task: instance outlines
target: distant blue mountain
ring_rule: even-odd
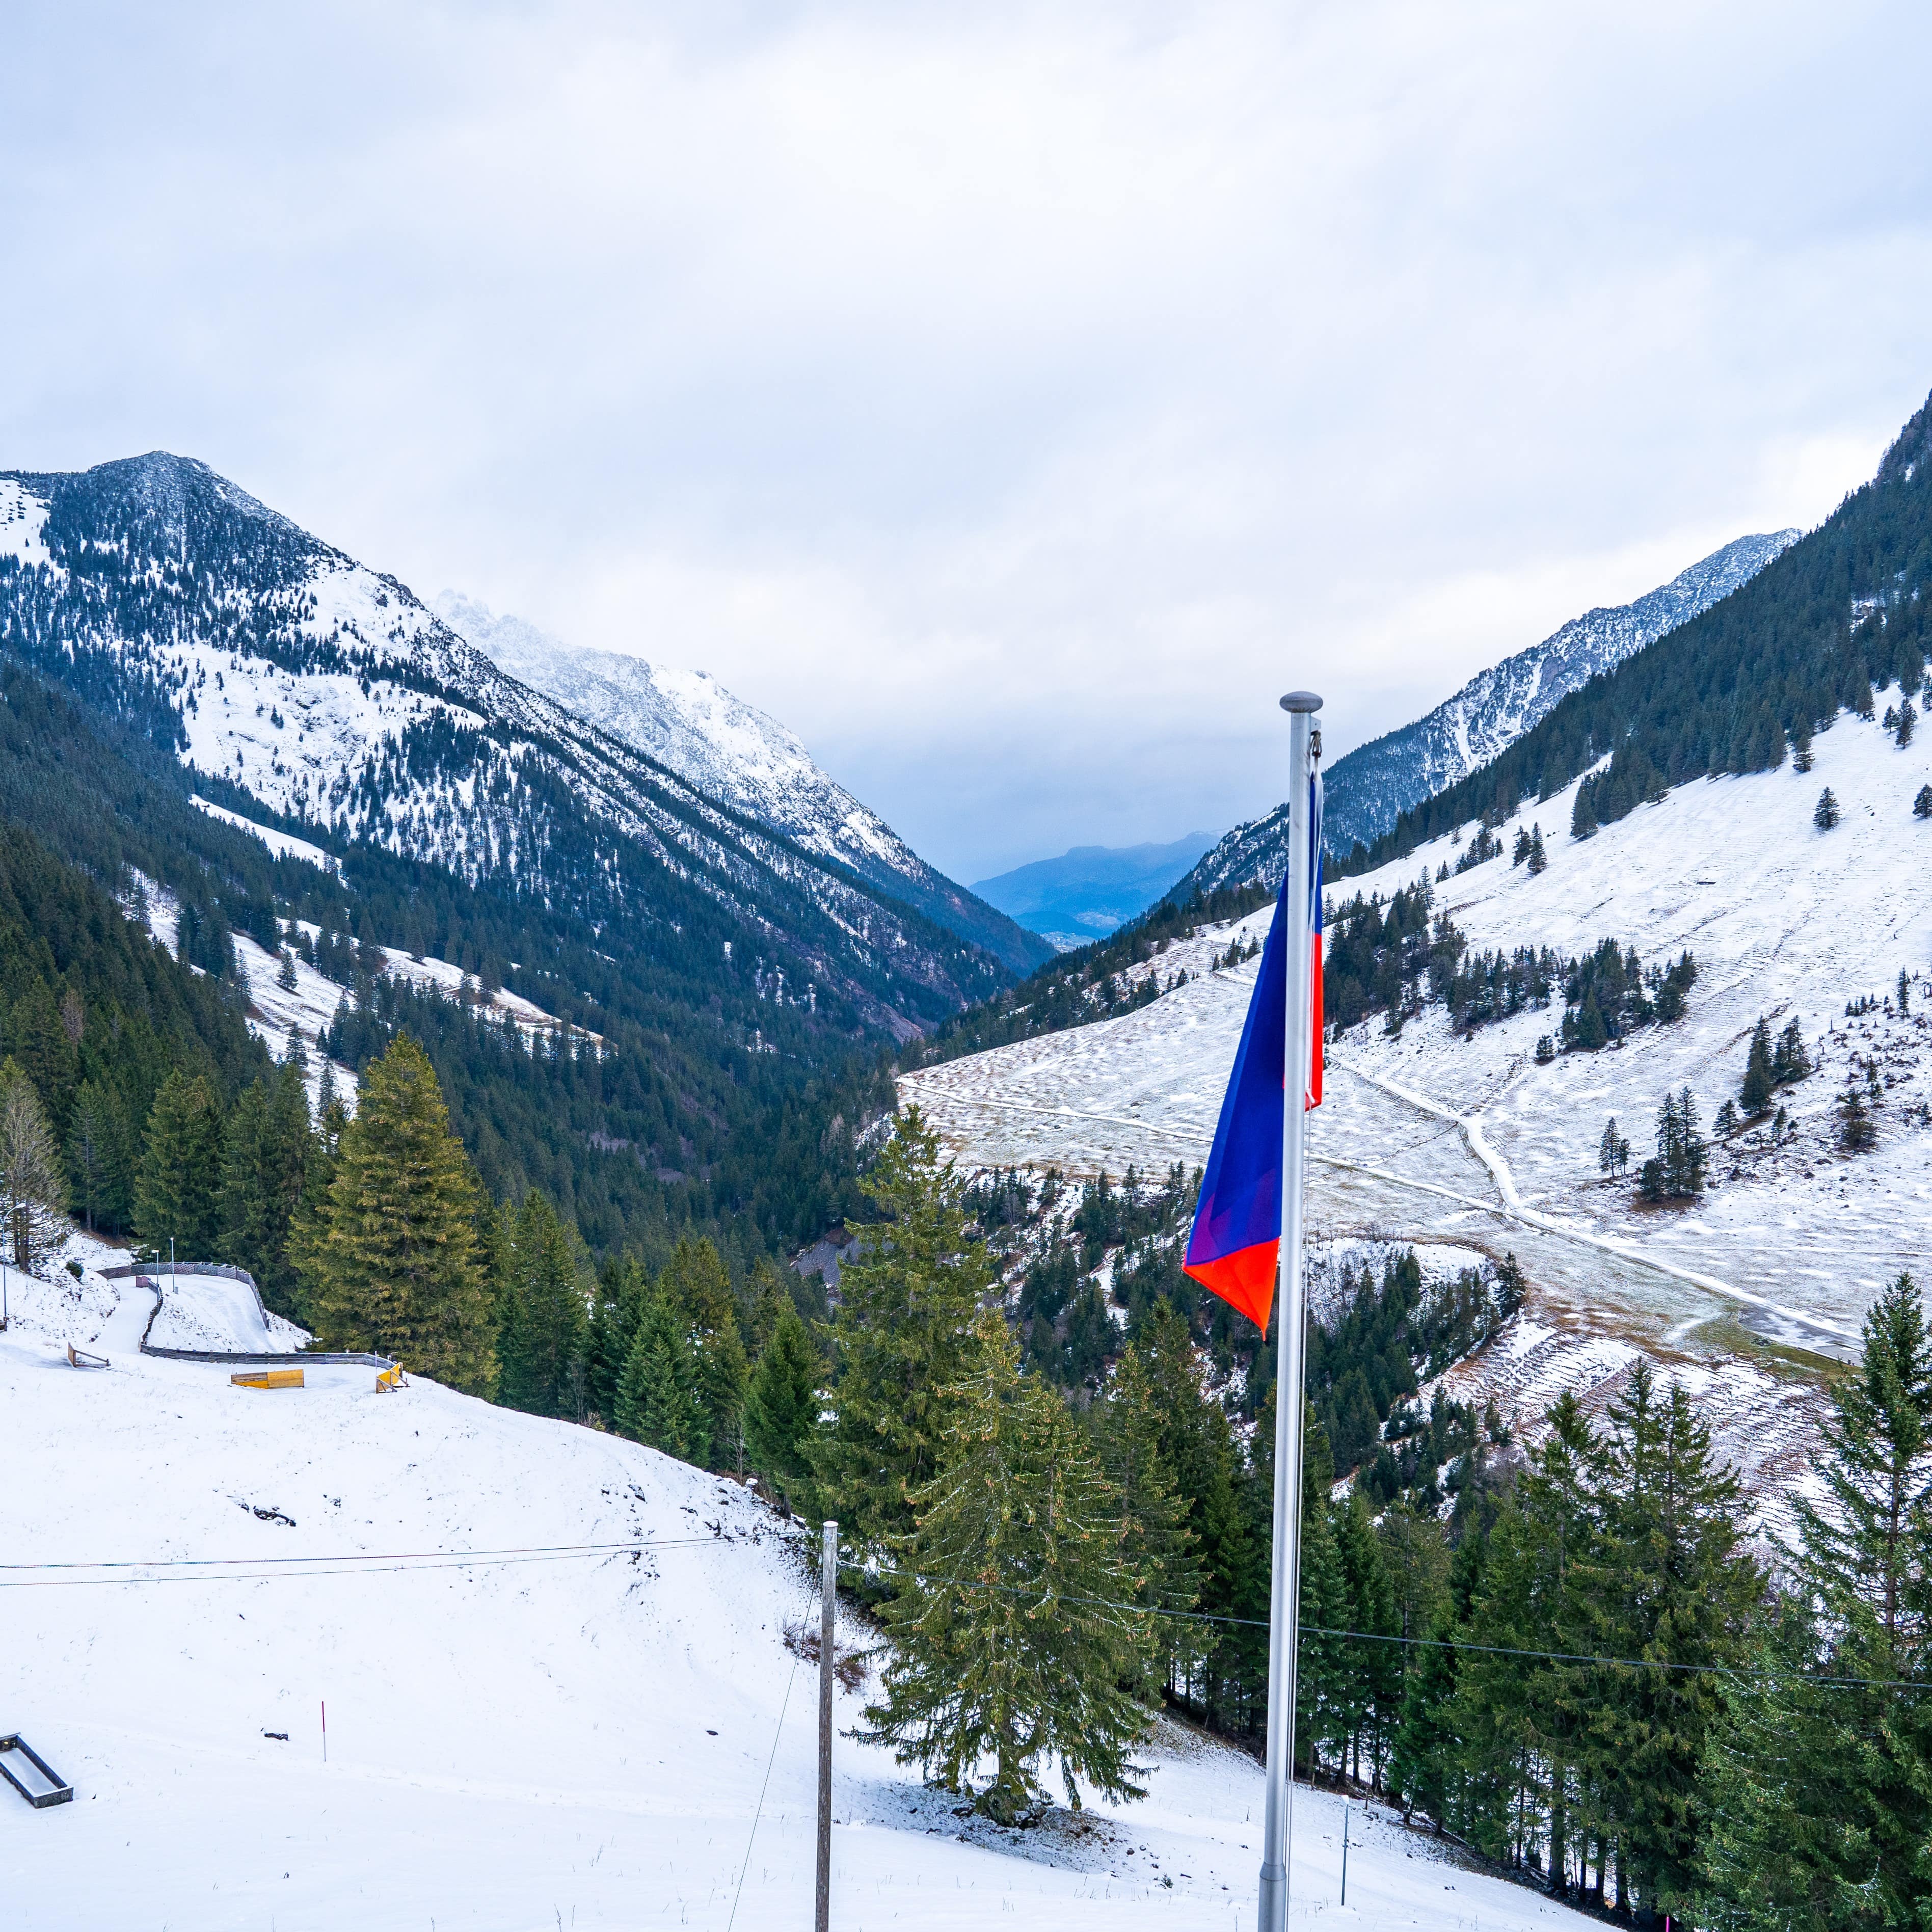
[[[1066,950],[1105,936],[1156,901],[1216,843],[1217,834],[1201,831],[1167,844],[1148,843],[1126,848],[1076,847],[1059,857],[1034,862],[976,884],[971,890],[992,905]]]

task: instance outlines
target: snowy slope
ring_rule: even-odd
[[[296,826],[445,866],[470,881],[506,883],[596,922],[640,914],[682,930],[699,895],[741,928],[741,953],[784,962],[800,1004],[812,985],[843,993],[868,1024],[898,1034],[992,988],[1000,971],[953,929],[980,919],[986,944],[1023,969],[1046,950],[960,890],[952,928],[907,918],[905,880],[896,872],[890,898],[502,670],[423,605],[406,586],[321,542],[199,464],[158,453],[80,474],[0,477],[0,556],[19,561],[0,580],[0,641],[36,670],[140,722],[197,772],[220,776]],[[934,874],[932,907],[950,902]]]
[[[73,1804],[38,1813],[0,1792],[8,1923],[36,1932],[194,1926],[208,1932],[672,1927],[782,1928],[807,1922],[812,1886],[815,1684],[784,1641],[814,1610],[807,1570],[789,1533],[737,1486],[598,1432],[502,1411],[423,1383],[382,1395],[368,1369],[309,1366],[302,1391],[236,1390],[219,1368],[140,1358],[128,1339],[146,1310],[91,1270],[81,1283],[19,1285],[0,1359],[14,1478],[0,1491],[0,1534],[11,1569],[0,1709],[76,1787]],[[834,1922],[849,1928],[1189,1928],[1252,1922],[1262,1772],[1248,1756],[1165,1726],[1153,1744],[1149,1799],[1006,1833],[968,1821],[884,1754],[839,1738],[834,1787]],[[1581,1922],[1530,1892],[1456,1868],[1426,1838],[1356,1806],[1348,1869],[1350,1923],[1513,1932]],[[1340,1881],[1340,1804],[1304,1790],[1295,1803],[1296,1923],[1330,1922]],[[70,1371],[59,1352],[70,1336],[110,1354],[107,1372]],[[838,1693],[836,1721],[849,1731],[864,1696]],[[515,1558],[463,1564],[449,1553],[482,1550]],[[630,1546],[560,1557],[562,1546]]]
[[[1690,949],[1701,968],[1684,1022],[1637,1031],[1622,1048],[1535,1063],[1537,1037],[1556,1030],[1561,1005],[1454,1037],[1437,1008],[1388,1040],[1378,1018],[1330,1042],[1328,1102],[1310,1121],[1312,1218],[1318,1233],[1466,1239],[1525,1262],[1533,1301],[1514,1338],[1467,1370],[1514,1409],[1533,1414],[1560,1385],[1606,1394],[1640,1348],[1699,1382],[1726,1450],[1772,1490],[1801,1467],[1809,1399],[1768,1367],[1764,1342],[1842,1357],[1875,1290],[1898,1270],[1932,1270],[1932,824],[1912,817],[1911,800],[1932,777],[1932,742],[1899,750],[1880,726],[1846,715],[1816,740],[1816,770],[1694,782],[1580,843],[1569,839],[1570,791],[1522,812],[1545,831],[1550,864],[1539,878],[1500,857],[1436,886],[1436,902],[1478,950],[1546,945],[1574,956],[1610,935],[1658,964]],[[900,1082],[968,1160],[1113,1172],[1204,1158],[1257,967],[1209,973],[1129,1016],[920,1070]],[[1663,1095],[1690,1086],[1706,1126],[1741,1078],[1749,1030],[1760,1012],[1778,1029],[1796,1015],[1822,1070],[1784,1096],[1796,1131],[1776,1147],[1757,1129],[1719,1148],[1711,1190],[1692,1209],[1647,1209],[1598,1172],[1597,1144],[1612,1114],[1642,1157]],[[1857,1058],[1876,1060],[1882,1082],[1876,1150],[1852,1159],[1835,1150],[1834,1105]],[[1234,935],[1260,937],[1267,910],[1170,949],[1152,970],[1201,971]],[[1447,838],[1383,872],[1331,890],[1329,898],[1395,889],[1456,856]],[[1847,1001],[1888,994],[1902,966],[1916,976],[1913,1011],[1846,1018]],[[1828,783],[1845,812],[1836,831],[1815,832],[1811,808]]]
[[[1483,672],[1430,713],[1338,759],[1327,774],[1324,832],[1330,850],[1346,854],[1358,839],[1366,844],[1394,826],[1401,812],[1477,770],[1536,724],[1563,697],[1730,594],[1795,542],[1802,532],[1792,529],[1739,538],[1627,606],[1596,608],[1568,622],[1550,637]],[[1229,832],[1184,881],[1180,893],[1279,874],[1286,819],[1285,806]]]

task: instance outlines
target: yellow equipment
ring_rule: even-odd
[[[240,1372],[230,1375],[231,1385],[251,1389],[267,1390],[305,1387],[304,1374],[301,1368]]]
[[[378,1391],[392,1391],[408,1385],[400,1362],[396,1362],[387,1369],[379,1372],[376,1384]]]

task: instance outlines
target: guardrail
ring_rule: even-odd
[[[232,1264],[192,1262],[177,1263],[167,1270],[141,1262],[96,1270],[106,1279],[130,1279],[152,1292],[156,1298],[139,1342],[140,1353],[156,1358],[240,1366],[285,1366],[294,1362],[319,1365],[350,1365],[388,1369],[394,1366],[393,1358],[374,1352],[310,1351],[236,1352],[172,1348],[152,1344],[148,1339],[164,1306],[163,1275],[214,1276],[246,1283],[254,1298],[266,1330],[268,1317],[255,1281],[248,1271]]]

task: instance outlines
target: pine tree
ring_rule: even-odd
[[[616,1391],[616,1420],[619,1432],[682,1460],[690,1460],[709,1444],[698,1395],[698,1366],[691,1346],[688,1324],[682,1310],[675,1306],[659,1284],[654,1284],[644,1300],[632,1346]]]
[[[1582,1649],[1653,1662],[1656,1668],[1594,1674],[1596,1696],[1588,1727],[1598,1781],[1618,1843],[1619,1870],[1651,1910],[1680,1916],[1694,1907],[1696,1844],[1708,1814],[1699,1782],[1708,1739],[1721,1714],[1721,1682],[1710,1670],[1741,1664],[1763,1580],[1744,1545],[1744,1513],[1735,1473],[1714,1462],[1708,1426],[1695,1415],[1688,1393],[1676,1382],[1660,1395],[1648,1363],[1639,1358],[1623,1400],[1611,1404],[1601,1454],[1601,1540],[1575,1587],[1586,1613]]]
[[[1622,1162],[1628,1160],[1628,1144],[1621,1136],[1616,1118],[1612,1116],[1608,1118],[1599,1143],[1599,1172],[1607,1174],[1618,1170]]]
[[[66,1178],[47,1112],[36,1085],[10,1057],[0,1067],[0,1210],[6,1217],[0,1234],[15,1268],[37,1273],[68,1234]]]
[[[1593,781],[1586,778],[1578,787],[1573,809],[1571,836],[1574,839],[1583,840],[1594,835],[1600,827],[1594,804],[1596,788]]]
[[[498,1350],[500,1363],[498,1397],[505,1405],[539,1415],[575,1418],[584,1411],[586,1311],[569,1232],[544,1196],[532,1189],[517,1214],[512,1238],[506,1320],[500,1324]]]
[[[1355,1489],[1332,1514],[1345,1610],[1343,1628],[1360,1634],[1340,1641],[1343,1766],[1346,1774],[1359,1784],[1364,1778],[1378,1790],[1400,1708],[1402,1672],[1400,1648],[1388,1640],[1398,1635],[1395,1596],[1365,1498]]]
[[[178,1259],[210,1260],[219,1238],[222,1115],[220,1104],[211,1082],[204,1076],[190,1076],[177,1067],[161,1084],[150,1111],[135,1194],[136,1234],[150,1252],[166,1256],[172,1239]]]
[[[1102,1469],[1120,1499],[1122,1556],[1136,1580],[1132,1600],[1153,1609],[1185,1614],[1195,1610],[1200,1599],[1200,1572],[1187,1520],[1187,1508],[1163,1444],[1163,1426],[1154,1384],[1143,1352],[1131,1348],[1123,1356],[1095,1420]],[[1178,1688],[1195,1647],[1186,1635],[1168,1622],[1153,1624],[1154,1690]]]
[[[650,1288],[649,1276],[635,1256],[608,1258],[601,1268],[586,1338],[586,1394],[591,1410],[608,1430],[616,1427],[617,1391]]]
[[[283,991],[292,992],[297,989],[298,980],[293,950],[285,948],[281,951],[280,963],[275,977],[275,984]]]
[[[714,1244],[709,1239],[681,1239],[665,1270],[659,1286],[686,1318],[698,1366],[698,1379],[694,1388],[701,1433],[692,1445],[692,1460],[713,1469],[736,1467],[748,1367],[736,1320],[729,1277]]]
[[[960,1183],[916,1108],[907,1110],[862,1186],[887,1220],[854,1228],[860,1252],[841,1270],[841,1300],[832,1333],[837,1364],[833,1424],[813,1443],[813,1463],[825,1508],[862,1544],[911,1528],[911,1494],[933,1480],[945,1424],[940,1392],[964,1380],[977,1346],[976,1311],[998,1277],[982,1240],[968,1238]]]
[[[1837,1137],[1840,1149],[1848,1154],[1868,1151],[1876,1143],[1876,1132],[1867,1105],[1855,1085],[1849,1085],[1839,1101],[1839,1122]]]
[[[1814,826],[1821,831],[1833,829],[1839,824],[1840,817],[1840,806],[1832,789],[1828,786],[1822,791],[1814,810],[1813,821]]]
[[[1539,875],[1546,868],[1548,861],[1539,825],[1532,829],[1530,850],[1527,856],[1527,871],[1532,875]]]
[[[98,1081],[83,1081],[76,1094],[68,1136],[68,1162],[77,1204],[88,1231],[124,1226],[133,1207],[131,1162],[124,1120],[117,1097]]]
[[[748,1386],[744,1406],[744,1441],[747,1460],[794,1510],[810,1513],[809,1444],[820,1424],[824,1371],[805,1324],[788,1297],[782,1303]]]
[[[1932,1350],[1916,1286],[1902,1274],[1882,1293],[1865,1318],[1859,1364],[1830,1387],[1832,1408],[1814,1463],[1822,1499],[1798,1498],[1798,1547],[1790,1554],[1796,1577],[1754,1662],[1758,1672],[1728,1687],[1729,1723],[1715,1738],[1708,1773],[1709,1816],[1701,1848],[1704,1922],[1729,1932],[1798,1924],[1830,1928],[1922,1923],[1932,1894],[1922,1852],[1932,1829],[1932,1738],[1918,1689],[1932,1681],[1928,1618],[1932,1600]]]
[[[1804,1045],[1800,1022],[1794,1016],[1780,1034],[1773,1057],[1773,1076],[1777,1084],[1782,1085],[1806,1078],[1814,1070]]]
[[[1527,829],[1518,826],[1512,853],[1512,868],[1520,866],[1529,856],[1532,849],[1532,841]]]
[[[1814,769],[1814,763],[1811,728],[1808,722],[1800,722],[1793,743],[1793,770],[1800,776],[1808,774]]]
[[[230,1108],[223,1137],[215,1252],[223,1259],[238,1264],[250,1272],[268,1305],[286,1315],[295,1312],[295,1285],[287,1249],[292,1223],[302,1197],[312,1137],[305,1094],[298,1067],[287,1063],[274,1074],[250,1083]]]
[[[1900,967],[1897,982],[1897,1002],[1900,1014],[1903,1016],[1909,1013],[1911,979],[1909,969]]]
[[[1755,1119],[1768,1112],[1773,1096],[1775,1076],[1771,1036],[1767,1020],[1762,1014],[1756,1022],[1750,1036],[1747,1063],[1738,1098],[1745,1117]]]
[[[1903,701],[1899,709],[1895,729],[1895,742],[1900,749],[1909,746],[1912,740],[1918,714],[1908,698]]]
[[[1932,784],[1922,786],[1914,797],[1912,806],[1913,816],[1922,820],[1932,818]]]
[[[489,1394],[496,1382],[493,1298],[478,1236],[482,1192],[460,1144],[448,1127],[447,1108],[428,1055],[408,1034],[399,1034],[386,1053],[364,1070],[357,1114],[341,1132],[320,1239],[304,1256],[311,1274],[308,1304],[318,1333],[331,1347],[375,1349],[402,1360],[412,1370],[470,1393]]]
[[[1082,1781],[1115,1802],[1143,1795],[1130,1753],[1148,1730],[1148,1714],[1136,1694],[1152,1643],[1144,1616],[1120,1608],[1135,1586],[1122,1552],[1120,1508],[1065,1402],[1040,1376],[1019,1374],[1017,1347],[999,1315],[977,1322],[968,1377],[942,1393],[941,1457],[937,1473],[913,1492],[915,1531],[892,1538],[899,1574],[884,1617],[893,1652],[883,1672],[883,1698],[867,1708],[864,1741],[886,1744],[951,1790],[962,1790],[982,1759],[993,1760],[993,1778],[974,1798],[977,1810],[1010,1823],[1042,1798],[1042,1768],[1056,1764],[1076,1809]]]

